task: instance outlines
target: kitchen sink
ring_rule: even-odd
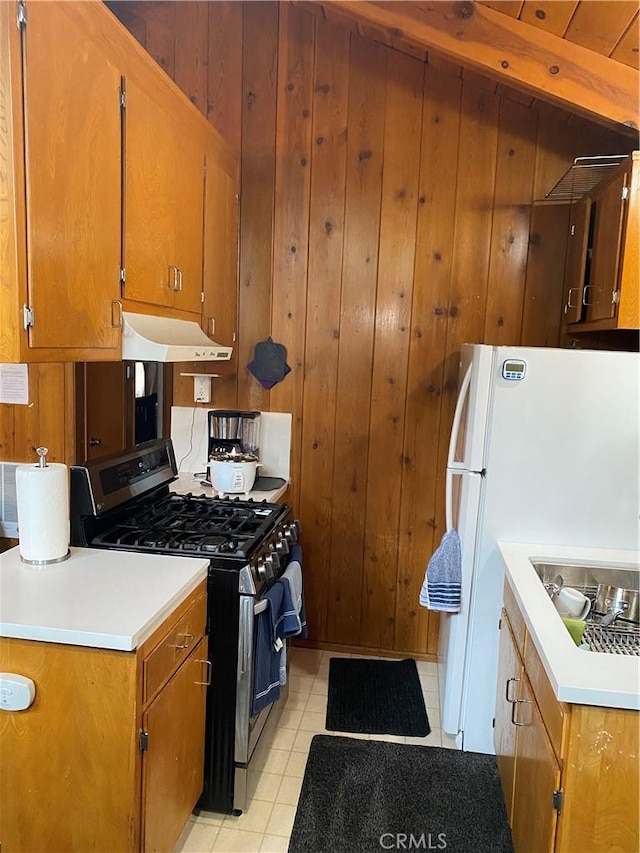
[[[581,590],[586,596],[591,594],[586,590],[592,590],[594,597],[598,584],[603,583],[627,589],[639,589],[640,574],[639,570],[600,566],[578,565],[531,561],[536,572],[543,584],[552,584],[557,576],[561,575],[565,586],[569,586]]]
[[[594,601],[599,583],[626,589],[638,589],[640,581],[640,570],[590,565],[580,565],[531,560],[532,566],[551,598],[559,575],[562,579],[562,586],[575,588]],[[591,651],[640,656],[640,626],[618,620],[606,627],[601,625],[602,615],[590,612],[586,619],[586,627],[583,638]]]

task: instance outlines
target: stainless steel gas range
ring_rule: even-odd
[[[298,539],[299,527],[287,505],[170,492],[169,484],[178,476],[171,440],[158,440],[139,445],[122,453],[71,468],[71,543],[78,546],[209,558],[207,631],[212,675],[207,697],[207,716],[204,764],[204,789],[199,805],[203,809],[239,814],[246,806],[247,770],[268,717],[278,714],[286,699],[286,688],[278,700],[256,716],[251,715],[255,657],[254,648],[257,621],[266,604],[264,594],[285,570],[290,549]]]

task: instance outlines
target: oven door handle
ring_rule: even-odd
[[[244,675],[249,671],[250,663],[249,657],[253,631],[254,608],[253,599],[243,596],[240,603],[239,648],[239,674]]]

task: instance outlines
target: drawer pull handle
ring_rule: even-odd
[[[182,635],[178,635],[178,637],[183,636],[183,643],[170,644],[172,648],[178,649],[180,650],[188,648],[194,638],[194,634],[187,634]]]
[[[207,687],[211,685],[212,677],[212,665],[211,661],[207,660],[199,660],[196,662],[205,664],[208,666],[207,681],[196,681],[195,684],[200,685],[207,686]]]
[[[510,697],[510,688],[512,684],[518,684],[521,679],[515,678],[509,678],[506,683],[506,687],[505,698],[508,703],[515,704],[517,700]]]

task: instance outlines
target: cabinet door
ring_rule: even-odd
[[[123,362],[93,362],[77,365],[76,374],[77,424],[79,434],[78,458],[91,460],[129,448],[134,444],[134,399],[133,364]]]
[[[83,10],[75,11],[76,4],[36,3],[29,5],[28,23],[23,34],[23,52],[27,226],[27,268],[29,301],[34,313],[34,322],[28,333],[30,347],[103,349],[102,359],[119,356],[121,333],[113,319],[113,301],[120,299],[121,210],[121,160],[120,73],[107,56],[106,47],[95,33],[87,31]]]
[[[203,638],[171,679],[161,691],[143,716],[143,728],[148,734],[148,748],[143,754],[143,850],[148,851],[163,851],[172,849],[202,791],[203,776],[206,690],[206,682],[209,666],[207,662],[207,639]]]
[[[627,186],[628,174],[625,170],[611,180],[592,200],[595,211],[593,242],[593,253],[588,285],[585,289],[583,300],[586,310],[585,320],[590,321],[609,319],[615,316],[616,306],[614,294],[618,288],[621,254],[621,246],[626,206],[623,196],[623,188]]]
[[[572,205],[565,271],[565,303],[564,312],[567,323],[576,323],[582,319],[583,299],[588,253],[589,222],[591,207],[591,200],[588,196]]]
[[[203,240],[204,151],[200,127],[193,129],[192,116],[173,101],[159,102],[147,93],[137,81],[130,77],[126,81],[125,142],[125,202],[124,255],[126,274],[124,294],[127,300],[196,313],[199,319],[201,311]]]
[[[494,741],[497,762],[509,823],[512,824],[514,782],[515,776],[516,734],[518,730],[512,721],[513,709],[518,698],[523,668],[510,627],[509,622],[503,609],[501,621],[495,721],[494,726]]]
[[[548,738],[527,677],[524,675],[521,684],[521,694],[514,713],[514,720],[517,728],[516,771],[512,819],[512,836],[515,853],[550,853],[554,850],[557,819],[557,812],[553,805],[553,794],[560,786],[560,768]]]
[[[219,343],[228,346],[233,346],[236,339],[237,324],[238,278],[238,206],[236,164],[227,153],[209,143],[207,151],[205,190],[204,299],[202,321],[203,331]]]

